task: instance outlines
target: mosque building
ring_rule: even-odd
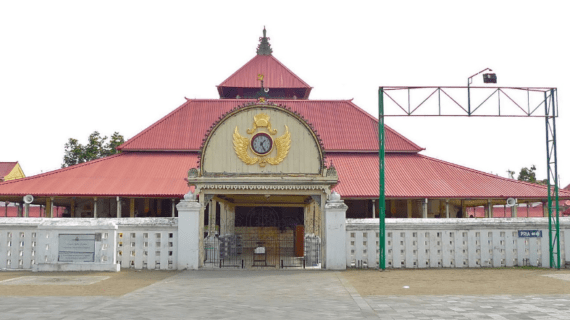
[[[53,216],[53,206],[65,207],[69,217],[173,217],[177,215],[175,206],[188,191],[193,191],[204,206],[203,220],[208,232],[237,233],[241,227],[271,227],[283,230],[302,226],[305,233],[320,234],[323,204],[333,191],[338,192],[348,206],[347,218],[372,218],[378,216],[379,178],[379,161],[378,120],[349,100],[310,100],[312,87],[276,59],[264,30],[254,57],[217,86],[219,99],[188,99],[180,106],[120,146],[120,154],[33,176],[0,183],[0,201],[21,202],[24,195],[34,196],[33,204],[44,205],[47,216]],[[516,198],[519,203],[547,201],[547,189],[543,186],[500,177],[423,155],[422,148],[386,125],[386,216],[405,218],[467,218],[467,207],[486,206],[485,217],[493,217],[493,206],[505,204],[508,198]],[[559,190],[561,199],[570,199],[570,191]]]

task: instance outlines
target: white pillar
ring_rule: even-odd
[[[94,197],[93,204],[94,202],[93,211],[93,218],[97,218],[97,197]],[[53,206],[53,201],[52,203],[52,208]],[[52,216],[53,218],[53,214],[52,212]]]
[[[488,214],[487,218],[493,218],[493,207],[491,199],[488,199],[488,208],[487,212]]]
[[[29,203],[26,203],[25,206],[24,217],[29,217]]]
[[[511,217],[516,218],[517,216],[518,203],[516,204],[515,205],[511,207]]]
[[[376,200],[372,199],[372,218],[375,218],[375,201]]]
[[[325,224],[323,244],[324,244],[325,268],[329,270],[346,270],[346,213],[348,206],[340,198],[340,194],[333,192],[326,203],[324,212]]]
[[[171,202],[172,203],[171,206],[171,212],[173,219],[175,216],[175,199],[172,199]]]
[[[121,218],[122,217],[121,206],[121,202],[120,197],[116,197],[117,205],[117,218]]]
[[[449,199],[446,199],[446,218],[450,218],[449,211]]]
[[[422,218],[427,218],[428,216],[428,200],[426,197],[423,204],[423,213]]]
[[[196,199],[196,196],[190,192],[184,196],[184,200],[180,201],[176,207],[179,213],[178,222],[178,255],[177,270],[191,269],[198,270],[200,263],[200,239],[202,236],[200,233],[200,213],[202,206]]]

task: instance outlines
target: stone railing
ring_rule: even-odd
[[[15,218],[2,218],[0,225],[0,270],[25,269],[31,270],[33,264],[35,264],[37,259],[36,255],[38,232],[37,227],[43,219],[27,218],[29,219]]]
[[[386,268],[461,268],[526,266],[549,267],[548,218],[495,219],[386,219]],[[379,254],[379,219],[348,219],[346,226],[346,246],[347,268],[378,268]],[[570,218],[560,218],[560,248],[562,269],[570,262]],[[519,230],[538,230],[542,232],[542,237],[519,237]]]
[[[120,264],[122,268],[147,269],[158,269],[163,270],[176,269],[178,249],[177,244],[178,227],[176,218],[149,218],[93,219],[47,218],[2,218],[0,222],[0,270],[32,270],[34,265],[44,263],[43,258],[48,250],[52,255],[57,253],[57,249],[48,244],[40,248],[39,244],[51,240],[39,239],[43,233],[46,238],[50,230],[46,223],[61,222],[65,224],[75,225],[79,222],[96,226],[97,224],[116,225],[117,229],[115,239],[109,239],[105,237],[106,233],[102,234],[102,249],[112,253],[116,247],[116,263]],[[106,254],[102,259],[107,260]]]
[[[141,218],[127,219],[109,219],[117,221],[118,228],[117,237],[117,262],[121,264],[121,268],[173,270],[177,268],[178,243],[178,227],[177,218]]]

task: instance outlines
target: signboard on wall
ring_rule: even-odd
[[[536,237],[541,238],[542,236],[542,231],[540,230],[518,230],[518,237]]]
[[[58,258],[58,262],[94,262],[95,248],[95,234],[59,234]]]

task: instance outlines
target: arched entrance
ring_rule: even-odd
[[[204,236],[201,240],[201,260],[204,266],[299,268],[307,266],[307,256],[311,255],[310,266],[319,265],[323,224],[322,209],[332,187],[339,182],[333,165],[326,166],[322,142],[312,128],[302,117],[285,106],[279,106],[263,102],[247,104],[233,109],[214,123],[203,141],[199,166],[190,170],[187,179],[189,185],[194,187],[202,208],[199,220],[202,225],[199,234]]]

